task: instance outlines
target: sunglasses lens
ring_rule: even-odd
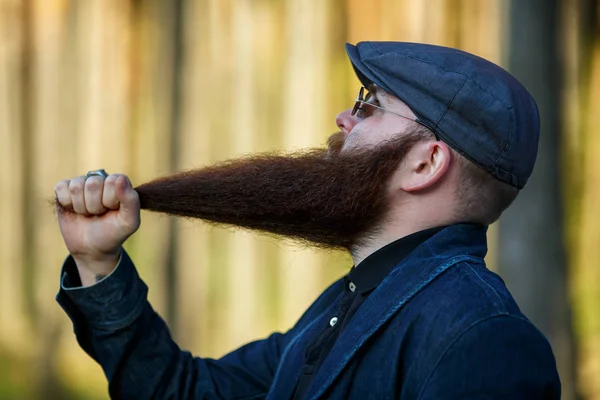
[[[361,102],[358,100],[357,100],[354,105],[351,115],[353,116],[357,113],[361,106]]]
[[[351,114],[353,116],[356,114],[361,107],[361,106],[364,101],[364,93],[365,89],[364,87],[360,87],[362,88],[360,89],[356,100]]]

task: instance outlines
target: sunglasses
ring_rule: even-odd
[[[368,91],[368,89],[363,86],[360,89],[353,108],[351,114],[352,116],[356,115],[359,111],[364,111],[364,106],[369,107],[377,109],[394,114],[403,118],[408,119],[417,123],[434,132],[431,128],[422,122],[415,118],[398,113],[384,108],[376,105],[371,102],[374,98],[374,94]]]

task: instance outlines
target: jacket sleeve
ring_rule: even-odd
[[[70,256],[65,262],[61,276],[61,287],[57,296],[57,301],[72,320],[77,340],[81,347],[101,365],[108,380],[111,399],[253,399],[264,398],[269,389],[286,341],[286,335],[275,333],[266,339],[248,344],[218,360],[193,357],[189,352],[183,351],[174,343],[166,324],[152,308],[147,299],[148,288],[140,278],[129,256],[124,251],[117,267],[108,277],[90,287],[81,288],[75,263]]]
[[[468,400],[492,400],[500,399],[523,400],[560,400],[561,386],[552,350],[547,340],[529,321],[515,316],[502,315],[488,318],[473,325],[457,338],[440,357],[430,375],[425,381],[418,399],[423,400],[463,399]]]

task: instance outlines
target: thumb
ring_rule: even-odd
[[[124,213],[126,217],[137,217],[138,213],[139,215],[140,205],[138,193],[134,190],[130,181],[128,177],[124,176],[119,176],[115,182],[115,195],[120,204],[120,211]]]

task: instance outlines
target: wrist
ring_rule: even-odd
[[[118,252],[111,254],[105,254],[101,256],[90,257],[77,255],[72,255],[73,259],[74,260],[83,286],[91,286],[110,274],[116,267],[120,259],[122,250],[120,248]]]

